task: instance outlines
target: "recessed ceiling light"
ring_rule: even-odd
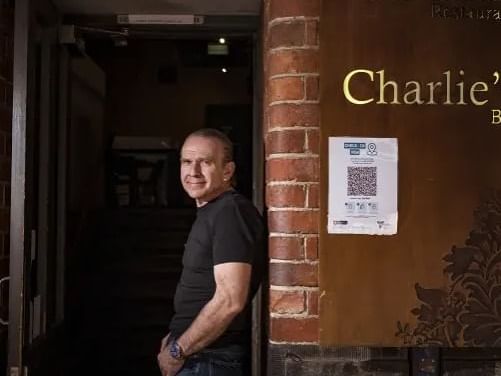
[[[226,39],[222,37],[220,38],[219,39],[219,43],[221,44],[225,44],[226,43]]]

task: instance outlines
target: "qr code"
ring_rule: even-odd
[[[347,167],[347,180],[348,196],[377,196],[377,167]]]

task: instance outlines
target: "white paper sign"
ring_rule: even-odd
[[[348,234],[392,235],[397,233],[398,210],[397,205],[398,165],[398,144],[396,138],[329,137],[329,175],[328,216],[328,233]]]
[[[156,25],[190,25],[203,24],[204,20],[203,16],[187,15],[179,15],[157,14],[122,14],[117,16],[117,24],[133,24]]]

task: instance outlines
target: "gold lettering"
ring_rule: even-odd
[[[421,87],[418,81],[410,81],[406,83],[406,91],[412,84],[415,88],[406,92],[403,98],[404,103],[409,104],[423,104],[424,102],[421,98]],[[409,101],[409,97],[413,94],[413,99]]]
[[[440,17],[442,16],[441,11],[441,6],[442,5],[433,3],[432,6],[432,18]]]
[[[428,100],[427,104],[437,104],[434,100],[434,94],[435,88],[442,86],[442,83],[440,82],[430,82],[426,85],[429,86],[429,102]]]
[[[481,81],[473,82],[472,84],[465,82],[465,70],[460,70],[454,73],[455,77],[453,79],[451,70],[444,71],[441,81],[436,81],[422,82],[414,80],[406,81],[399,81],[387,79],[385,70],[383,69],[376,71],[365,69],[357,69],[348,73],[345,77],[343,83],[343,92],[345,97],[351,104],[362,105],[374,102],[378,104],[399,104],[420,105],[424,104],[431,105],[469,105],[470,103],[476,106],[483,106],[489,102],[487,95],[489,91],[489,86],[488,82]],[[361,87],[367,89],[363,93],[369,92],[371,84],[378,84],[378,88],[372,87],[373,90],[379,90],[379,94],[363,94],[355,95],[352,93],[353,85],[357,88]],[[360,81],[352,82],[356,75],[368,76],[369,81],[365,81],[368,77],[355,77]],[[379,76],[377,79],[375,75]]]
[[[464,102],[464,83],[465,82],[461,81],[456,84],[460,90],[459,93],[459,102],[456,104],[465,105],[466,105],[466,102]],[[464,71],[460,69],[459,73],[462,77],[464,75]]]
[[[343,84],[343,92],[346,99],[350,102],[354,104],[361,105],[370,103],[375,100],[372,98],[364,100],[357,99],[351,94],[350,87],[350,82],[353,76],[360,73],[366,74],[370,77],[370,81],[373,82],[374,80],[374,72],[369,70],[362,69],[358,69],[351,72],[345,77]]]
[[[450,86],[451,82],[450,75],[450,71],[447,71],[443,73],[446,77],[446,101],[443,103],[446,105],[450,105],[454,104],[451,102],[451,90]]]
[[[475,92],[487,92],[488,90],[488,85],[484,82],[476,82],[471,86],[470,91],[470,98],[472,102],[474,105],[479,106],[485,105],[488,101],[487,99],[482,101],[477,100],[476,95],[475,97]],[[480,89],[476,89],[477,86],[482,86],[482,88]]]
[[[492,115],[492,123],[490,124],[497,125],[501,124],[501,110],[499,109],[493,109],[492,111],[491,109]]]
[[[379,100],[376,104],[385,104],[389,103],[385,101],[385,89],[390,85],[393,89],[393,100],[390,104],[401,104],[398,100],[398,84],[394,81],[385,81],[385,70],[381,70],[376,73],[378,73],[380,78],[379,81],[379,89],[380,91]]]

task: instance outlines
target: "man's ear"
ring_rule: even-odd
[[[234,162],[232,160],[231,162],[227,162],[224,167],[224,177],[225,181],[230,181],[232,178],[235,172],[236,166]]]

